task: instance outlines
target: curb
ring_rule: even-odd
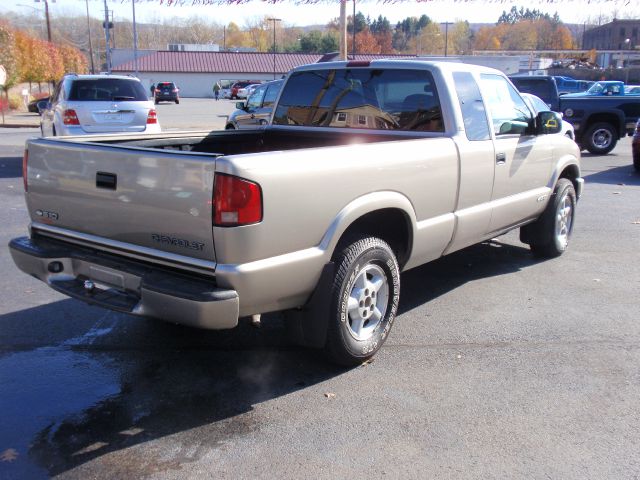
[[[4,124],[0,124],[0,128],[40,128],[40,124],[22,124],[6,123],[2,123]]]

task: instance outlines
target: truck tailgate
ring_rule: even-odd
[[[28,141],[28,190],[26,194],[27,205],[34,227],[47,234],[53,232],[96,243],[111,243],[121,249],[134,253],[142,251],[145,255],[164,257],[163,253],[210,262],[214,266],[215,257],[212,232],[212,198],[215,164],[214,155],[186,152],[171,152],[104,144],[46,139],[33,139]]]

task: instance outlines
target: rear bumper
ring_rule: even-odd
[[[106,308],[130,314],[154,318],[205,329],[228,329],[237,326],[239,313],[239,297],[235,290],[218,288],[212,280],[152,267],[144,263],[94,251],[90,249],[38,237],[34,238],[22,237],[11,240],[9,246],[14,262],[22,271],[43,281],[56,290],[71,297]]]

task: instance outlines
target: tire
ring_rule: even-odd
[[[602,155],[607,154],[613,150],[617,143],[617,135],[615,127],[609,123],[603,122],[593,124],[590,128],[588,128],[582,140],[584,146],[591,154]]]
[[[227,124],[225,128],[227,130],[234,130],[236,129],[234,125],[232,124]]]
[[[176,99],[175,102],[175,104],[179,104],[180,103],[179,99]]]
[[[636,172],[640,172],[640,155],[633,157],[633,164],[636,171]]]
[[[546,258],[552,258],[560,256],[566,251],[573,229],[576,203],[577,199],[573,183],[567,179],[561,178],[557,183],[549,203],[540,217],[534,222],[521,228],[521,238],[525,243],[529,243],[531,249],[535,256]]]
[[[158,100],[154,100],[154,104],[157,105],[159,104],[159,101]]]
[[[374,356],[387,338],[396,316],[400,292],[400,271],[395,255],[387,243],[376,237],[362,237],[355,240],[338,251],[334,258],[336,271],[331,288],[329,321],[327,331],[327,336],[324,350],[330,360],[344,366],[356,366]]]

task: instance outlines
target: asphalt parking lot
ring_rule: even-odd
[[[206,332],[106,311],[62,296],[15,269],[6,246],[11,238],[27,234],[28,218],[22,193],[21,160],[24,139],[38,130],[0,129],[0,401],[0,478],[131,479],[236,478],[474,478],[630,479],[640,477],[640,254],[640,177],[631,167],[630,140],[626,138],[609,156],[584,156],[585,193],[578,205],[576,227],[568,253],[557,259],[539,262],[513,233],[467,249],[402,275],[400,314],[389,339],[371,364],[348,370],[333,367],[316,354],[289,345],[279,315],[266,315],[260,330],[245,322],[232,331]],[[167,120],[187,103],[160,105],[159,117],[166,128],[184,128]],[[211,100],[211,119],[222,106]]]

